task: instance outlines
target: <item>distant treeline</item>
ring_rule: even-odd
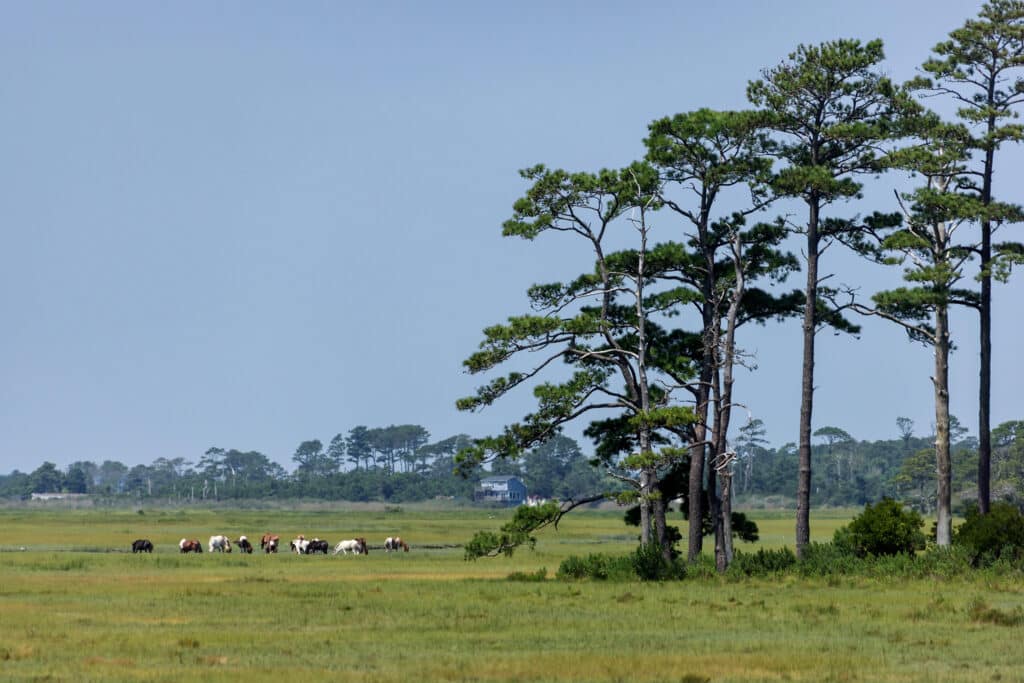
[[[300,442],[291,460],[297,465],[292,473],[260,452],[211,447],[195,463],[184,458],[158,458],[150,464],[130,466],[116,460],[72,462],[64,471],[48,461],[29,473],[16,471],[0,477],[0,497],[28,497],[33,493],[82,493],[103,496],[176,501],[193,501],[272,498],[309,498],[329,500],[410,502],[441,497],[470,499],[480,476],[463,476],[455,472],[455,454],[473,441],[464,433],[432,443],[428,430],[418,425],[394,425],[380,428],[356,427],[344,434],[338,433],[326,447],[318,439]],[[564,498],[614,488],[588,461],[575,441],[560,435],[530,452],[521,463],[501,463],[486,474],[518,474],[533,495]]]
[[[936,502],[934,434],[915,435],[913,421],[901,417],[896,420],[898,437],[890,440],[861,441],[839,427],[828,426],[815,430],[814,465],[812,472],[812,501],[815,506],[823,505],[857,507],[889,497],[903,502],[925,513],[934,512]],[[765,430],[761,420],[754,420],[742,428],[736,442],[735,493],[740,503],[755,503],[776,495],[792,500],[795,495],[793,482],[798,465],[798,452],[795,442],[769,449],[764,439]],[[1024,477],[1024,422],[1012,421],[1001,424],[993,430],[992,498],[1017,503],[1023,503],[1020,492]],[[954,504],[958,506],[977,497],[978,442],[953,416],[951,428]]]
[[[291,458],[297,465],[292,473],[260,452],[210,447],[195,464],[183,458],[159,458],[148,465],[129,466],[116,460],[72,462],[64,471],[47,461],[32,472],[0,475],[0,497],[27,497],[32,493],[66,492],[141,499],[189,501],[276,498],[309,498],[329,500],[408,502],[444,497],[469,500],[480,476],[488,474],[519,475],[532,496],[567,499],[617,489],[617,479],[596,467],[575,440],[559,435],[515,461],[500,460],[489,471],[466,477],[455,473],[455,455],[473,440],[463,434],[432,442],[426,429],[415,424],[378,428],[357,427],[334,437],[326,448],[319,440],[302,441]],[[935,509],[934,435],[915,435],[912,420],[897,418],[897,438],[877,441],[860,441],[841,428],[829,426],[816,430],[812,498],[815,505],[859,507],[888,495],[927,513]],[[793,482],[799,461],[795,443],[769,449],[764,437],[766,429],[759,419],[742,426],[735,442],[734,494],[741,505],[790,505],[794,497]],[[1011,421],[993,429],[993,498],[1020,503],[1024,479],[1024,421]],[[977,442],[953,417],[953,484],[959,498],[970,500],[976,494]]]

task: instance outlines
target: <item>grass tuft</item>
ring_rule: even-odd
[[[988,623],[1000,626],[1016,627],[1024,624],[1024,611],[1019,606],[1010,612],[989,606],[982,598],[975,598],[968,606],[968,613],[972,621],[979,623]]]
[[[534,572],[525,572],[519,571],[513,572],[507,576],[507,581],[544,582],[547,578],[547,569],[542,567]]]

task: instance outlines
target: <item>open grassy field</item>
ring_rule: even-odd
[[[521,550],[513,557],[467,563],[456,546],[478,529],[498,527],[507,512],[407,508],[403,510],[243,511],[97,511],[0,510],[0,681],[278,681],[306,677],[345,681],[1024,681],[1024,660],[1020,656],[1024,587],[1012,581],[806,580],[695,580],[658,584],[506,580],[510,572],[554,571],[567,554],[628,553],[636,542],[617,512],[582,511],[541,536],[536,551]],[[411,553],[350,556],[179,555],[176,543],[182,536],[206,541],[212,533],[257,537],[266,530],[289,539],[300,533],[331,541],[365,535],[373,547],[396,532],[412,543]],[[768,548],[791,543],[793,522],[790,513],[754,513]],[[850,516],[840,513],[812,520],[814,535],[823,541]],[[144,536],[156,544],[154,555],[131,555],[130,542]]]

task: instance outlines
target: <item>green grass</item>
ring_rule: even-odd
[[[457,547],[477,530],[500,526],[508,512],[407,508],[400,512],[377,510],[232,511],[0,511],[0,681],[281,681],[303,676],[346,681],[961,681],[1024,680],[1017,644],[1024,633],[1024,588],[1014,580],[872,580],[861,578],[687,581],[661,584],[505,580],[512,572],[554,574],[560,561],[570,554],[630,552],[636,532],[623,526],[619,512],[579,511],[539,537],[536,553],[521,549],[514,557],[466,563]],[[179,555],[176,541],[183,536],[205,540],[213,533],[257,537],[265,530],[289,539],[299,533],[336,540],[359,535],[378,546],[388,534],[400,533],[414,548],[407,555],[373,551],[367,557]],[[766,547],[779,547],[792,537],[792,517],[754,512]],[[850,514],[812,520],[815,539],[824,541]],[[131,540],[148,536],[157,546],[153,556],[128,553]]]

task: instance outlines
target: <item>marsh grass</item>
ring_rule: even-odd
[[[424,511],[403,507],[402,511],[187,511],[20,513],[13,519],[0,510],[0,547],[17,547],[35,539],[25,552],[0,552],[0,681],[275,681],[306,677],[345,681],[919,681],[1024,680],[1017,644],[1023,634],[1024,595],[1017,577],[895,579],[887,576],[737,578],[716,576],[671,582],[601,581],[564,582],[546,579],[544,570],[581,551],[628,555],[635,545],[617,513],[586,512],[562,523],[559,533],[541,535],[536,552],[466,563],[455,544],[502,522],[500,511]],[[179,555],[175,543],[183,536],[203,539],[216,532],[256,536],[264,531],[339,539],[360,534],[377,543],[398,532],[414,546],[410,554],[373,551],[367,556]],[[125,552],[135,537],[150,537],[157,546],[153,556]],[[70,547],[109,547],[112,552],[81,552]]]
[[[979,597],[972,600],[966,607],[971,620],[977,623],[984,623],[1015,627],[1024,625],[1024,609],[1019,605],[1011,610],[1004,610],[989,606],[985,600]]]

